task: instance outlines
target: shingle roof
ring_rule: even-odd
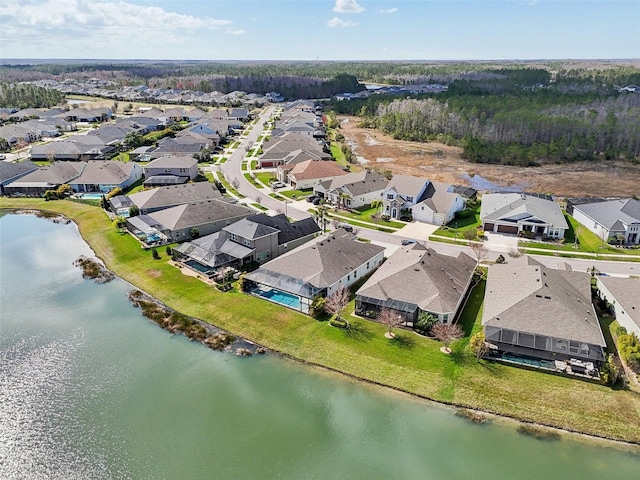
[[[254,240],[255,239],[278,233],[278,229],[252,221],[247,218],[234,222],[234,223],[224,228],[225,231],[239,236],[245,238]]]
[[[468,255],[461,253],[456,257],[440,254],[431,249],[426,249],[418,244],[396,250],[388,259],[367,281],[358,291],[356,295],[376,299],[383,302],[396,301],[417,305],[421,310],[437,313],[448,313],[454,311],[466,291],[473,274],[476,262]]]
[[[197,160],[190,156],[179,156],[170,155],[166,156],[160,157],[150,162],[145,166],[145,170],[151,168],[191,168],[195,165],[197,165]]]
[[[516,223],[520,221],[526,221],[530,219],[538,219],[543,222],[557,228],[567,229],[568,225],[560,208],[555,202],[524,194],[514,193],[495,193],[493,194],[486,194],[482,196],[480,217],[482,221],[512,221]]]
[[[640,201],[630,198],[627,199],[620,199],[602,202],[583,204],[574,206],[574,211],[579,210],[592,219],[611,231],[615,225],[619,220],[627,224],[640,222]]]
[[[507,263],[491,265],[488,271],[482,320],[482,324],[512,330],[604,346],[605,341],[591,301],[590,275],[586,273],[551,269],[530,257],[524,256],[519,258],[510,258]]]
[[[322,183],[322,186],[328,191],[339,189],[344,192],[356,196],[379,190],[383,190],[387,187],[388,181],[383,175],[372,171],[364,170],[359,172],[353,172],[335,178]]]
[[[165,206],[181,204],[220,198],[221,194],[214,185],[208,182],[198,182],[179,185],[175,185],[146,190],[131,195],[130,198],[141,210],[146,209],[158,208]]]
[[[306,244],[295,249],[266,263],[255,272],[264,273],[272,272],[301,280],[305,283],[319,289],[327,288],[355,269],[384,251],[384,247],[379,246],[369,243],[361,243],[346,237],[342,237],[338,234],[332,234],[310,244]],[[250,278],[251,274],[246,277]]]
[[[47,183],[57,185],[68,183],[79,175],[82,171],[86,164],[85,162],[55,162],[49,165],[41,167],[19,179],[15,184],[27,182],[34,183]]]
[[[88,161],[82,173],[78,178],[74,179],[71,183],[76,184],[120,184],[129,178],[133,169],[136,165],[130,162],[125,163],[116,161]]]
[[[13,178],[19,175],[21,175],[37,170],[38,166],[30,161],[24,161],[19,163],[3,161],[0,161],[0,183]]]
[[[422,189],[429,180],[424,178],[404,175],[394,175],[389,182],[387,186],[388,189],[394,189],[399,194],[407,196],[417,197]]]
[[[622,309],[631,319],[640,330],[640,279],[634,278],[607,277],[601,276],[598,278],[615,298],[616,301]]]
[[[280,245],[320,232],[320,228],[317,224],[314,219],[310,217],[291,223],[283,213],[275,216],[270,216],[263,213],[247,217],[247,220],[278,229],[278,244]]]
[[[184,204],[160,210],[147,215],[170,230],[177,230],[238,217],[243,215],[248,216],[254,211],[247,207],[241,205],[233,204],[215,199],[201,202]]]
[[[229,240],[223,232],[217,232],[182,244],[176,247],[175,250],[213,268],[225,265],[238,259],[244,258],[251,254],[255,249],[250,248]]]
[[[458,196],[458,193],[453,193],[446,191],[452,186],[448,184],[439,182],[431,182],[428,186],[421,198],[424,199],[419,203],[423,203],[436,213],[444,213],[448,212]]]
[[[296,179],[296,181],[315,179],[333,176],[343,176],[347,174],[336,162],[320,160],[306,160],[295,165],[293,169],[290,171],[290,175]]]

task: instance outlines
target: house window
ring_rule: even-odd
[[[414,198],[412,196],[408,196],[407,198],[406,196],[406,201],[409,202],[413,202]]]
[[[366,265],[367,271],[370,267],[370,263],[368,261]]]
[[[347,278],[347,281],[350,281],[350,273]]]
[[[394,199],[394,195],[392,194],[387,194],[387,200],[392,200]]]
[[[450,314],[444,314],[443,317],[442,322],[443,324],[447,324],[448,323],[449,315]]]

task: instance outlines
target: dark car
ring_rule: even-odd
[[[306,196],[306,201],[309,202],[313,202],[319,197],[313,196],[308,196],[307,198]]]
[[[317,197],[312,201],[313,205],[320,205],[321,201],[322,203],[322,198],[318,197]]]
[[[405,239],[400,243],[404,246],[405,246],[417,243],[417,240],[413,239]]]

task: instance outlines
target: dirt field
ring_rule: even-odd
[[[367,165],[390,170],[394,173],[428,177],[430,179],[460,185],[468,185],[481,191],[494,190],[504,190],[548,193],[563,197],[598,196],[623,196],[640,195],[640,165],[618,162],[597,163],[593,162],[585,162],[537,167],[522,167],[476,164],[465,161],[460,156],[462,149],[435,143],[421,143],[397,140],[376,130],[357,128],[358,119],[354,117],[340,116],[342,134],[350,141],[355,154],[358,158],[368,160]]]

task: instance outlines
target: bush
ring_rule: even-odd
[[[466,409],[458,409],[455,415],[466,419],[476,424],[483,424],[487,423],[487,417],[480,413],[472,410]]]
[[[615,336],[618,337],[622,335],[626,335],[627,333],[627,329],[623,326],[620,325],[616,327],[615,332]]]
[[[557,440],[560,438],[560,434],[557,432],[548,428],[536,426],[535,425],[523,424],[518,427],[518,432],[522,434],[530,436],[540,440]]]
[[[618,349],[621,357],[633,371],[637,373],[640,372],[640,341],[635,334],[624,334],[618,336]]]
[[[152,255],[153,259],[158,260],[160,259],[160,256],[156,248],[152,249]]]
[[[329,324],[332,326],[345,329],[348,328],[348,322],[345,320],[339,317],[335,317],[330,319]]]
[[[170,256],[171,257],[173,252],[170,246],[167,246],[165,251],[166,251],[167,256]]]

